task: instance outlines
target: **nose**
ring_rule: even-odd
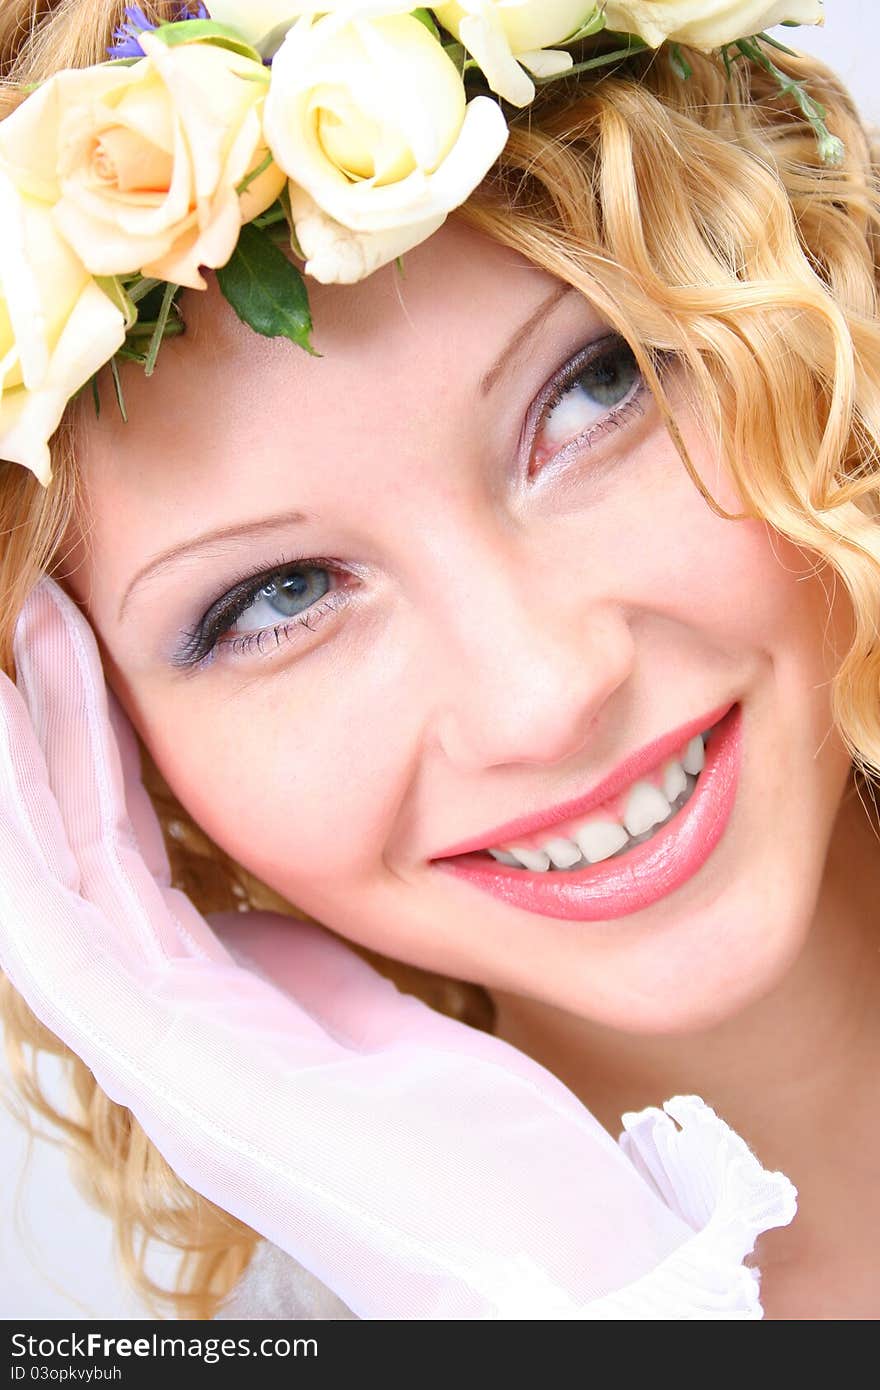
[[[447,758],[460,769],[473,771],[510,763],[558,763],[581,752],[602,707],[633,670],[635,646],[623,603],[615,602],[601,576],[591,571],[588,559],[578,573],[550,559],[538,564],[510,553],[502,561],[495,549],[475,574],[470,565],[466,594],[455,595],[447,585],[440,626],[434,630],[441,671],[438,689],[443,692],[436,727],[438,740]]]

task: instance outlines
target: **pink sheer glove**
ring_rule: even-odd
[[[236,920],[235,935],[252,933],[256,969],[238,962],[189,900],[171,886],[161,831],[141,782],[135,735],[105,684],[94,635],[78,609],[53,581],[44,580],[29,598],[16,632],[17,687],[0,675],[0,964],[37,1016],[86,1062],[109,1097],[130,1109],[173,1168],[187,1183],[290,1254],[333,1290],[359,1317],[392,1319],[649,1316],[605,1296],[639,1279],[694,1236],[694,1230],[559,1080],[513,1047],[432,1010],[394,986],[324,928],[258,913]],[[717,1289],[718,1307],[730,1302],[731,1286]],[[732,1310],[718,1316],[761,1316]]]

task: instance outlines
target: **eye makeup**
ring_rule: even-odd
[[[298,626],[313,631],[324,618],[340,609],[351,598],[351,589],[342,587],[330,588],[319,603],[312,603],[297,615],[279,616],[279,621],[253,630],[227,636],[238,620],[260,601],[279,591],[291,578],[307,572],[323,570],[337,579],[351,577],[350,573],[333,561],[324,558],[299,555],[287,560],[283,555],[271,570],[261,566],[242,574],[206,611],[195,625],[180,633],[180,643],[171,658],[171,665],[189,671],[206,666],[217,651],[223,650],[234,656],[244,656],[252,652],[263,655],[294,638]]]
[[[241,575],[213,601],[195,625],[183,631],[171,659],[172,667],[191,673],[208,666],[220,655],[234,659],[268,655],[286,642],[298,642],[303,628],[310,632],[335,615],[352,597],[352,569],[332,559],[304,555],[282,556],[273,567],[259,566]],[[644,414],[643,399],[648,390],[628,343],[620,334],[612,333],[595,340],[576,352],[548,381],[531,404],[524,423],[524,437],[530,454],[530,467],[562,459],[589,447],[610,431],[623,429],[631,416]],[[235,624],[252,609],[275,600],[299,578],[318,571],[331,576],[331,582],[320,597],[295,615],[279,614],[279,621],[235,633]],[[622,398],[609,409],[606,403],[618,396]],[[584,417],[592,410],[597,417],[588,422]]]
[[[584,346],[552,376],[535,399],[526,418],[526,437],[529,441],[530,473],[552,461],[560,461],[584,449],[591,448],[608,433],[621,429],[632,416],[644,414],[644,401],[648,388],[630,347],[621,334],[611,333]],[[606,406],[616,394],[620,399],[589,422],[584,418],[590,406]]]

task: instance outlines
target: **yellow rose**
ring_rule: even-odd
[[[608,0],[605,11],[606,28],[638,36],[652,47],[657,47],[666,40],[677,41],[703,51],[709,52],[735,40],[759,33],[774,25],[790,20],[800,24],[822,24],[824,20],[821,0],[733,0],[622,0]]]
[[[549,47],[567,39],[594,16],[599,7],[588,0],[450,0],[432,8],[439,23],[456,36],[476,61],[493,91],[516,106],[525,106],[535,98],[535,87],[524,68],[541,77],[561,72],[572,66],[572,54]]]
[[[467,104],[461,75],[426,25],[392,2],[361,6],[355,19],[346,10],[300,17],[273,58],[271,84],[264,111],[264,132],[275,159],[290,177],[291,212],[308,274],[325,283],[353,283],[433,234],[453,208],[463,203],[498,157],[509,133],[498,103],[480,95]]]
[[[195,42],[171,47],[149,32],[139,37],[148,56],[131,66],[100,65],[60,72],[39,88],[0,125],[0,158],[19,184],[56,203],[55,216],[59,230],[92,274],[104,276],[136,272],[199,289],[206,288],[198,266],[223,266],[233,252],[241,225],[273,203],[284,184],[284,174],[272,164],[238,196],[236,187],[267,153],[260,122],[268,75],[262,65],[216,45]]]
[[[0,168],[0,458],[27,466],[45,486],[52,479],[48,440],[57,427],[69,398],[118,350],[125,337],[125,317],[93,280],[55,228],[51,205],[21,192]]]

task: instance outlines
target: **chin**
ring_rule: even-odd
[[[703,1033],[720,1028],[781,988],[794,968],[804,948],[808,932],[793,921],[788,931],[780,928],[778,917],[772,925],[764,920],[745,935],[725,937],[723,951],[658,950],[650,961],[640,952],[639,959],[617,964],[614,974],[602,981],[595,966],[567,972],[566,983],[551,999],[549,991],[541,993],[545,1002],[600,1026],[635,1035],[678,1036]]]

